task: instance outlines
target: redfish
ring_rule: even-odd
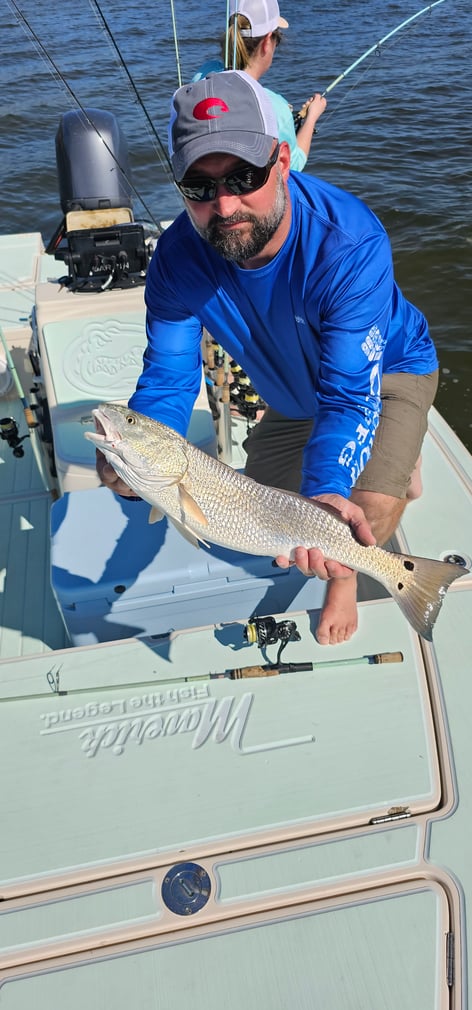
[[[296,547],[319,548],[325,556],[376,579],[387,589],[417,633],[429,640],[447,590],[453,581],[467,573],[468,569],[452,563],[410,556],[359,543],[348,525],[327,507],[301,495],[262,485],[203,452],[167,426],[121,405],[103,404],[93,411],[97,431],[84,433],[105,456],[120,477],[134,492],[151,505],[150,522],[158,521],[165,515],[193,545],[213,543],[244,553],[292,559]]]

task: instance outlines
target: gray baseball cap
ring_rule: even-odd
[[[231,154],[259,167],[264,166],[269,159],[274,139],[278,137],[277,121],[270,97],[265,89],[254,79],[243,71],[223,71],[179,88],[173,96],[169,126],[169,154],[176,182],[180,182],[192,164],[205,155],[219,153]]]

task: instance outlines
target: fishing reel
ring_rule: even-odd
[[[250,644],[256,643],[262,650],[268,645],[280,643],[277,655],[276,663],[274,665],[278,666],[282,652],[290,641],[300,641],[301,637],[297,629],[296,623],[291,620],[285,620],[278,622],[271,615],[264,618],[254,617],[245,627],[243,633],[245,640]]]
[[[265,403],[261,398],[253,386],[249,378],[240,365],[233,360],[230,363],[230,367],[233,378],[233,382],[230,387],[230,403],[235,408],[239,415],[243,417],[249,422],[257,420],[257,413],[265,408]]]
[[[297,133],[305,121],[308,107],[314,99],[308,99],[298,111],[292,109],[292,113],[294,125],[295,133]],[[316,126],[313,130],[313,134],[314,136],[317,132]]]
[[[19,435],[19,430],[16,421],[13,417],[5,417],[0,419],[0,438],[7,442],[8,446],[13,450],[13,455],[17,458],[22,458],[24,455],[24,449],[21,443],[30,436],[28,434],[21,437]]]

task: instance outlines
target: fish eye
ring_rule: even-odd
[[[136,423],[136,419],[132,416],[134,415],[128,415],[127,414],[126,419],[127,424],[132,425],[133,425]]]

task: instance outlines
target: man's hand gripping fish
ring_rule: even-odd
[[[115,404],[102,404],[93,411],[97,431],[84,433],[105,456],[118,475],[138,495],[152,506],[149,522],[159,521],[165,514],[183,535],[194,544],[212,542],[230,549],[261,556],[284,556],[291,560],[296,547],[319,548],[326,557],[372,577],[382,583],[395,600],[415,630],[427,640],[431,640],[433,627],[449,585],[468,570],[455,564],[394,553],[375,546],[364,546],[357,541],[348,525],[325,506],[301,495],[261,485],[200,450],[170,428],[127,407]]]

